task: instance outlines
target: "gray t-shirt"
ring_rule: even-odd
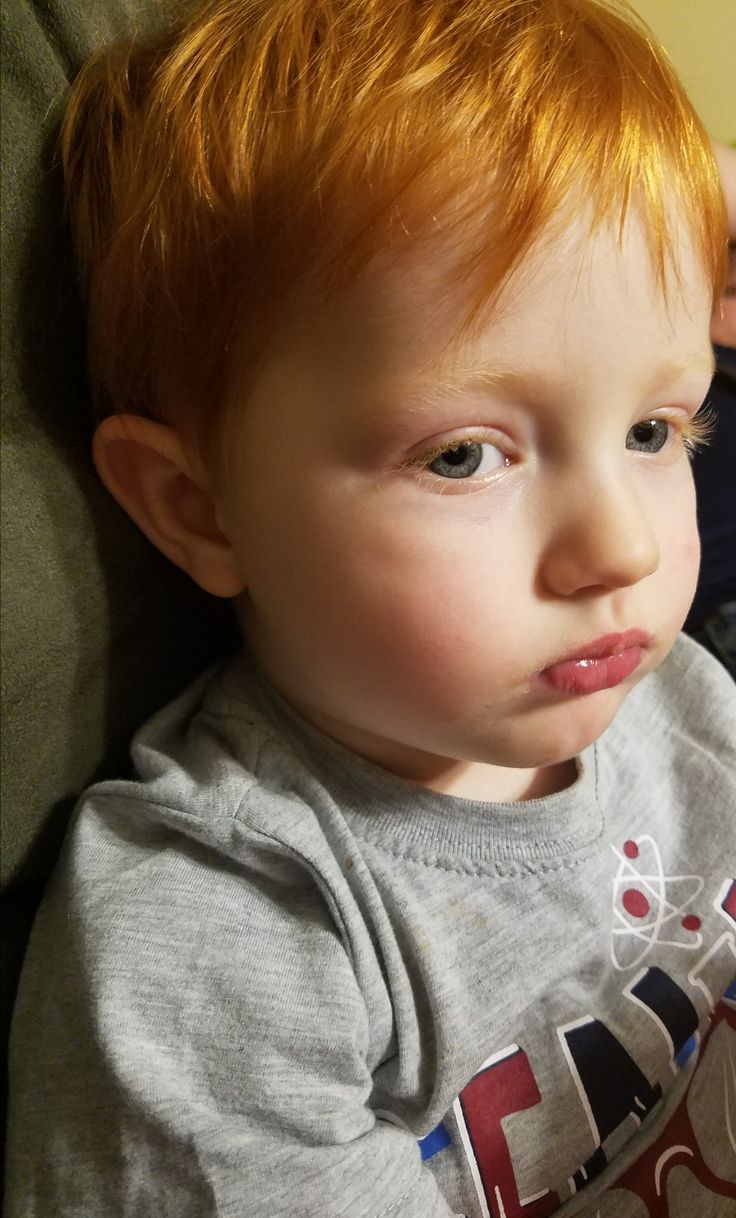
[[[12,1046],[9,1216],[46,1218],[486,1218],[573,1218],[721,1218],[736,1214],[736,946],[736,689],[718,662],[683,635],[662,666],[637,686],[604,736],[578,759],[578,780],[564,792],[516,804],[481,803],[431,792],[385,772],[331,741],[287,705],[240,656],[210,671],[137,734],[132,751],[139,780],[98,784],[83,797],[34,929],[15,1015]]]

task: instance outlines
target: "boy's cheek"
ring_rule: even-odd
[[[696,495],[691,469],[688,465],[679,471],[677,480],[668,489],[660,488],[655,498],[649,502],[650,518],[658,539],[660,571],[667,577],[676,572],[680,578],[691,577],[697,581],[701,549],[698,528]]]
[[[683,563],[697,574],[699,568],[701,556],[701,550],[700,539],[696,528],[691,537],[686,539],[683,545]]]
[[[701,545],[696,516],[695,507],[687,522],[686,527],[679,532],[673,540],[673,544],[678,561],[683,568],[691,573],[696,581],[698,575],[701,556]]]
[[[695,521],[693,523],[670,535],[665,542],[667,551],[660,559],[665,585],[661,590],[662,607],[671,617],[671,628],[673,633],[679,632],[695,595],[699,575],[701,551],[700,540]]]

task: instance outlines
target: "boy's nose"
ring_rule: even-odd
[[[555,595],[570,596],[587,589],[613,589],[633,585],[654,572],[659,564],[659,544],[652,520],[634,486],[629,483],[601,482],[584,488],[578,485],[574,494],[562,489],[554,530],[543,557],[542,576],[547,589]]]

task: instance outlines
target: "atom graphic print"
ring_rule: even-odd
[[[618,971],[626,971],[641,964],[655,947],[664,945],[688,951],[696,951],[702,946],[701,919],[695,911],[697,901],[703,889],[704,879],[696,875],[666,875],[658,846],[652,836],[644,835],[635,840],[629,839],[622,844],[621,850],[611,847],[620,863],[613,881],[613,920],[611,947],[611,961]]]

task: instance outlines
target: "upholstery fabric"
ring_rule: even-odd
[[[83,318],[64,218],[61,181],[56,150],[59,121],[69,83],[86,57],[97,47],[130,30],[150,31],[165,13],[153,0],[3,0],[2,164],[3,170],[2,263],[2,804],[3,826],[2,875],[5,908],[5,1006],[13,989],[28,922],[56,856],[74,799],[94,776],[124,773],[132,730],[214,658],[232,647],[234,637],[230,607],[207,597],[155,551],[99,484],[90,456],[91,425],[85,375]]]

